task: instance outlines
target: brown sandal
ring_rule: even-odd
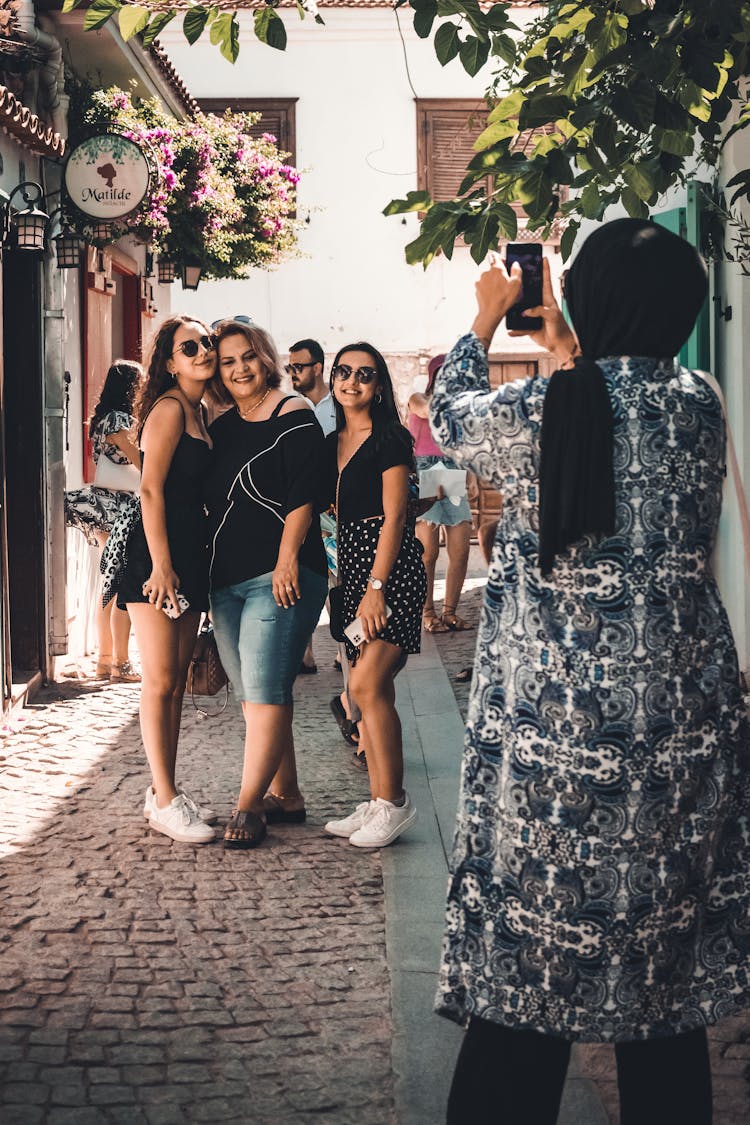
[[[306,819],[306,810],[304,806],[296,809],[288,809],[284,807],[287,802],[299,800],[300,798],[285,797],[268,791],[263,800],[267,824],[295,824],[304,823]]]
[[[433,607],[423,611],[422,622],[425,632],[430,633],[444,633],[449,631],[447,624],[441,618]]]
[[[456,607],[445,604],[441,618],[446,631],[454,632],[457,631],[466,631],[471,630],[475,627],[470,623],[456,614]]]
[[[267,834],[266,822],[259,816],[251,811],[236,810],[228,822],[223,840],[223,847],[227,850],[247,850],[257,846],[264,840]],[[245,838],[236,839],[226,834],[238,830],[245,833]]]

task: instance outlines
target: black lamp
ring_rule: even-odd
[[[175,263],[171,260],[160,255],[158,259],[157,272],[158,282],[162,284],[171,284],[176,279],[176,274]]]
[[[183,263],[182,270],[182,285],[184,289],[191,290],[197,290],[200,280],[202,272],[202,265],[194,260],[188,260]]]
[[[10,226],[10,233],[14,234],[14,245],[18,250],[44,251],[46,229],[50,216],[37,205],[44,199],[44,192],[40,185],[32,181],[24,181],[12,191],[6,205],[7,209],[6,230]],[[14,198],[20,194],[26,207],[16,210],[12,210]]]

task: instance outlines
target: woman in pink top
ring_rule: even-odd
[[[427,575],[427,596],[423,611],[423,625],[426,631],[434,633],[469,629],[473,627],[456,613],[467,569],[472,519],[466,495],[456,505],[447,497],[441,496],[432,507],[417,520],[416,534],[423,546],[423,561]],[[455,464],[443,454],[432,438],[428,419],[430,398],[435,378],[444,360],[445,355],[437,355],[431,360],[428,367],[428,383],[424,394],[412,393],[408,403],[409,413],[407,423],[413,437],[417,471],[428,469],[440,461],[448,468],[456,468]],[[441,525],[445,528],[448,562],[445,597],[442,616],[436,614],[433,595],[435,569],[439,551],[439,530]]]

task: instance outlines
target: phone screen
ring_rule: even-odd
[[[542,305],[542,243],[525,243],[523,244],[509,244],[506,248],[506,268],[509,273],[513,263],[518,262],[521,266],[523,278],[523,287],[519,301],[506,314],[506,326],[513,330],[534,330],[542,327],[542,319],[538,317],[527,317],[523,315],[523,310]]]

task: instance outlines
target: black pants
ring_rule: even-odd
[[[512,1030],[487,1020],[471,1019],[458,1059],[448,1102],[447,1125],[556,1125],[572,1043],[532,1031]],[[705,1028],[670,1038],[615,1044],[622,1125],[710,1125],[713,1116],[710,1066]]]

